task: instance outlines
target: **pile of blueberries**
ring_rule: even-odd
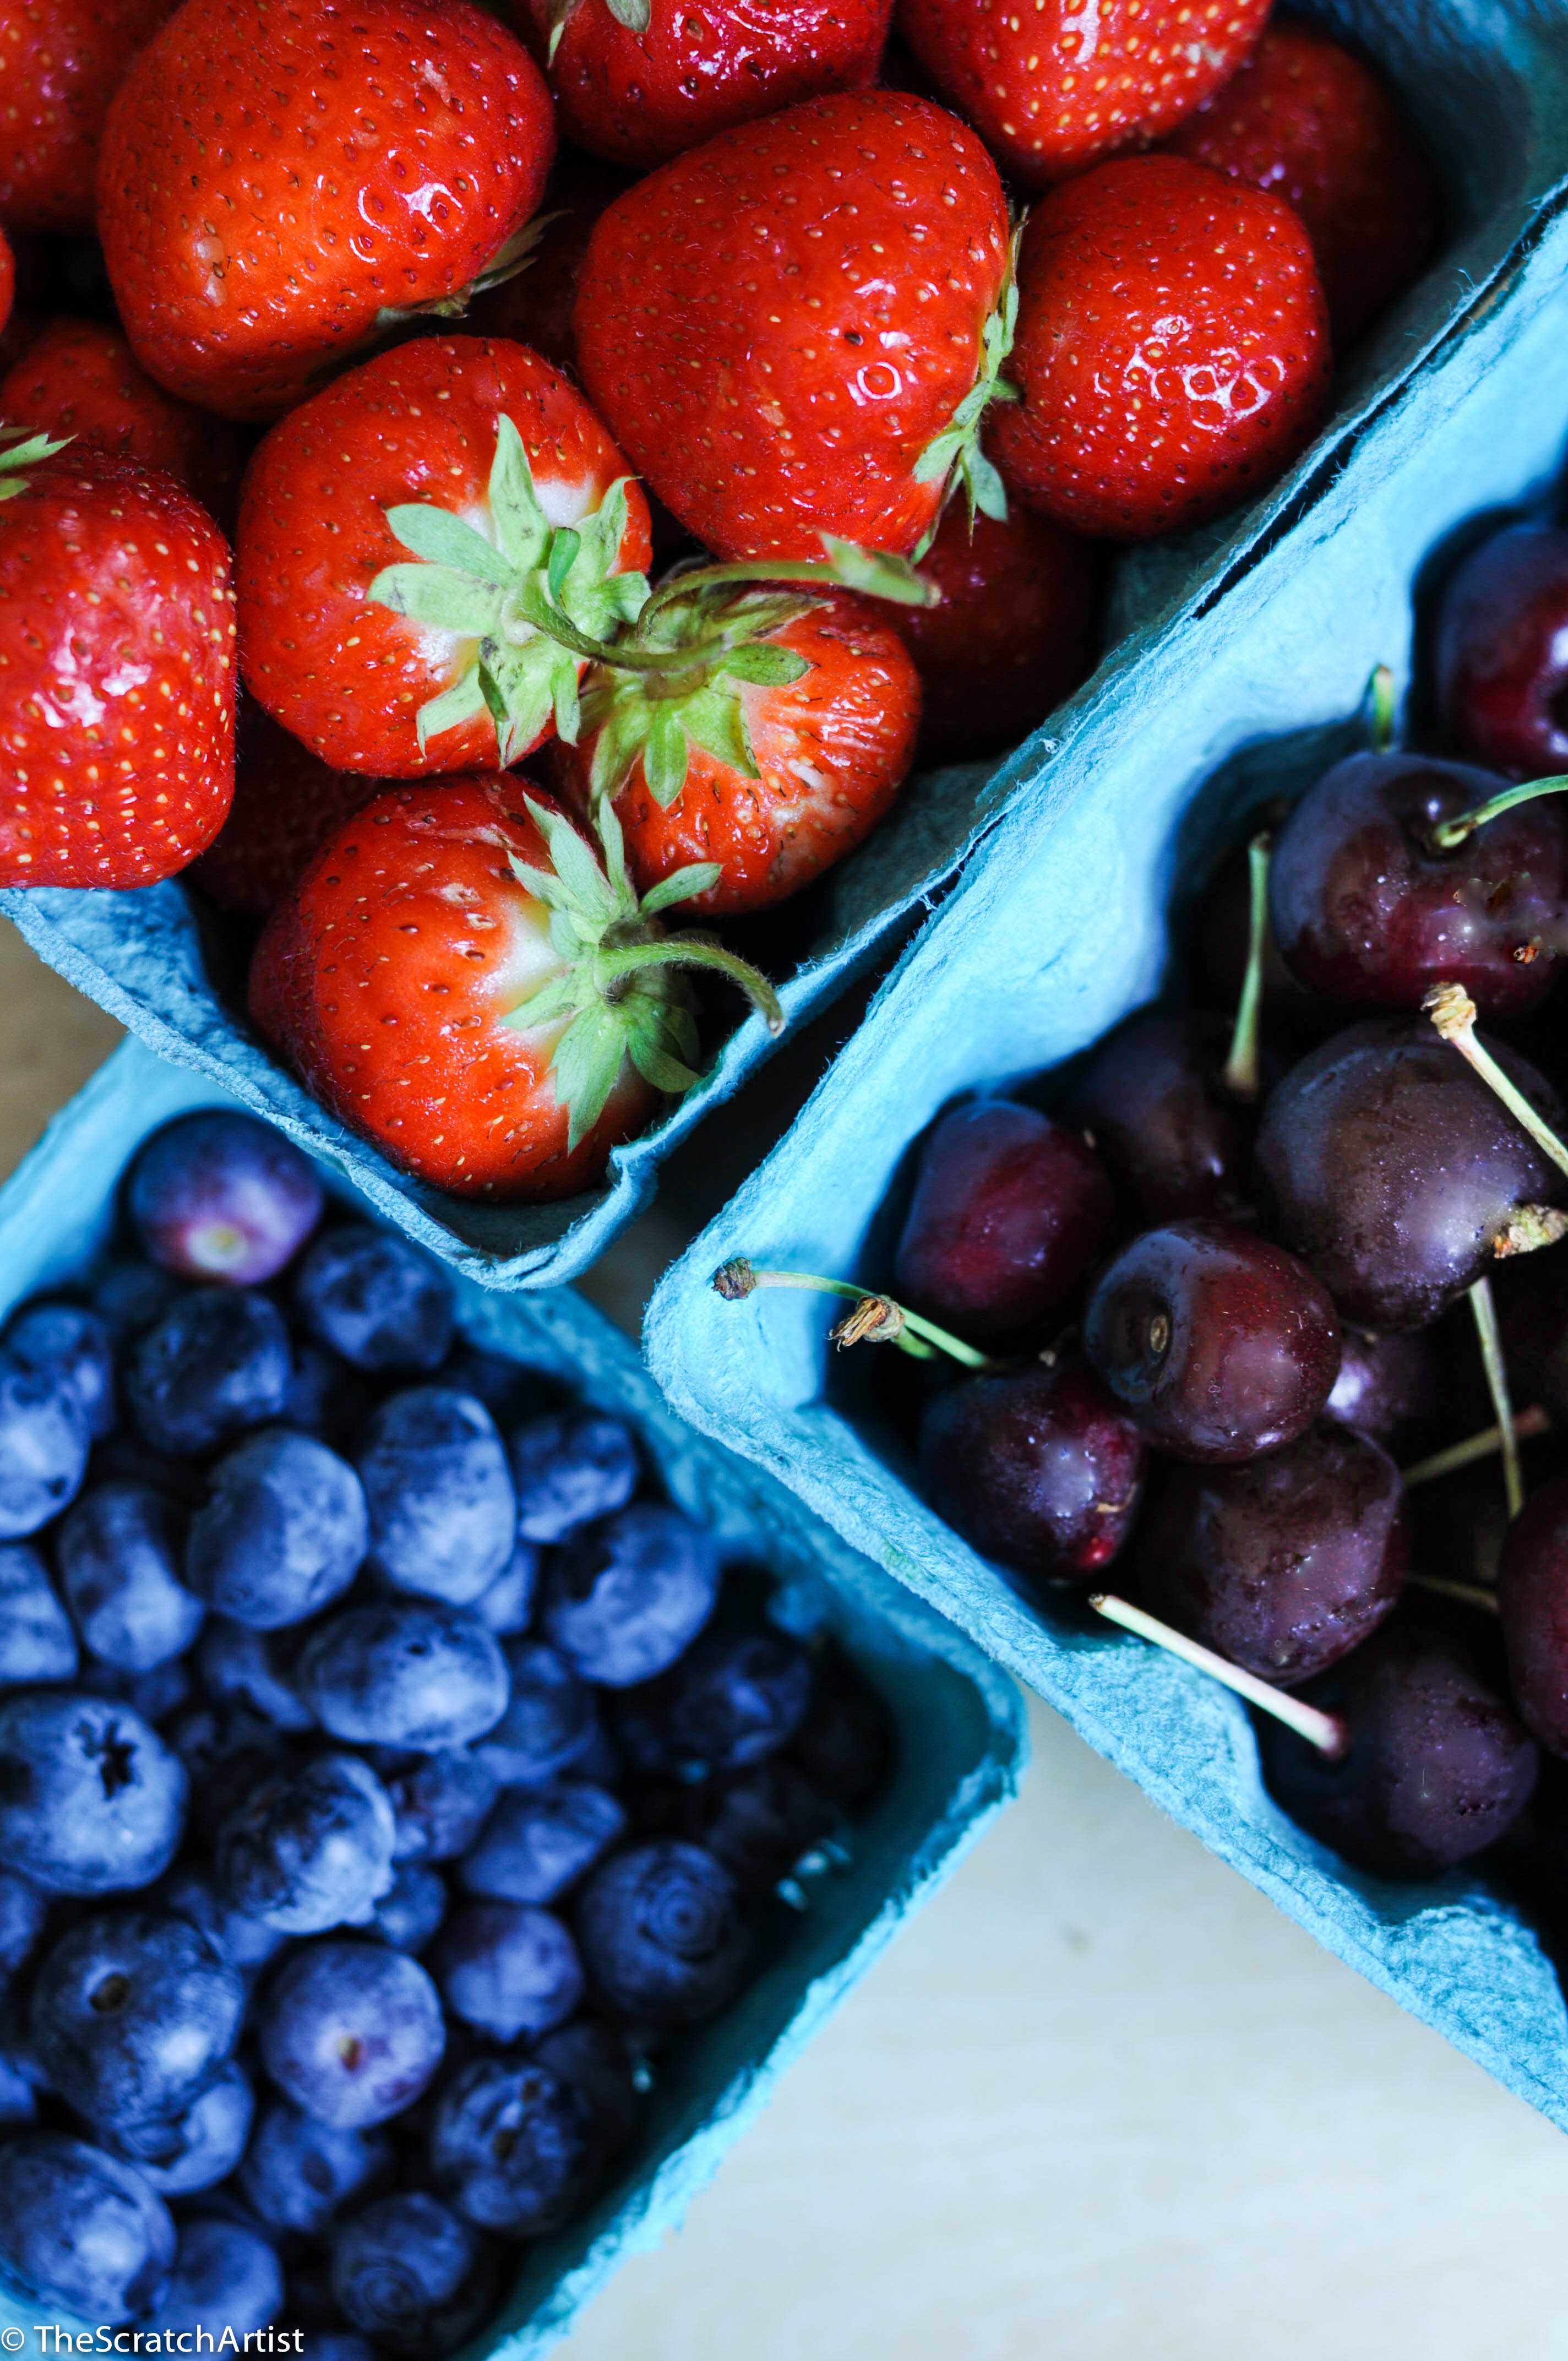
[[[765,1576],[721,1565],[712,1537],[657,1497],[631,1432],[529,1368],[464,1342],[445,1278],[403,1241],[330,1212],[311,1165],[263,1124],[212,1110],[156,1133],[129,1171],[125,1213],[135,1241],[65,1292],[23,1305],[0,1340],[0,2278],[30,2303],[161,2335],[298,2326],[317,2361],[448,2354],[484,2323],[505,2290],[508,2255],[580,2212],[630,2145],[661,2046],[732,2004],[801,1881],[842,1857],[842,1821],[874,1797],[892,1763],[888,1710],[834,1642],[804,1642],[768,1620]]]

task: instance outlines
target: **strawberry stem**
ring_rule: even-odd
[[[1235,1664],[1141,1609],[1115,1596],[1097,1593],[1089,1597],[1089,1607],[1122,1628],[1149,1641],[1214,1678],[1296,1732],[1333,1760],[1343,1759],[1350,1745],[1347,1728],[1342,1719],[1291,1697]]]
[[[1223,1076],[1225,1086],[1234,1096],[1250,1104],[1260,1095],[1259,1039],[1268,918],[1267,894],[1272,840],[1266,831],[1255,836],[1249,844],[1249,927],[1247,960],[1230,1050]]]
[[[1508,811],[1541,796],[1568,792],[1568,775],[1558,775],[1514,785],[1468,811],[1436,824],[1431,831],[1430,843],[1439,851],[1453,851],[1462,845],[1475,829]]]
[[[620,976],[660,966],[697,967],[718,972],[739,986],[764,1019],[771,1036],[777,1037],[784,1027],[785,1016],[774,988],[761,972],[734,954],[699,937],[674,935],[598,951],[595,969],[600,982],[610,983]]]
[[[820,1292],[850,1300],[858,1309],[830,1333],[840,1348],[861,1342],[891,1342],[922,1359],[929,1356],[916,1345],[929,1345],[968,1368],[988,1372],[1003,1366],[951,1334],[887,1298],[855,1284],[808,1274],[759,1268],[740,1256],[722,1265],[713,1275],[711,1284],[725,1301],[741,1301],[762,1288],[784,1288]]]

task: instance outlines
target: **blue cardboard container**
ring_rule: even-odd
[[[554,2343],[624,2255],[659,2243],[812,2033],[1014,1790],[1026,1749],[1019,1699],[1012,1684],[955,1630],[859,1557],[773,1480],[690,1431],[670,1411],[629,1343],[587,1303],[565,1290],[508,1301],[459,1281],[459,1323],[474,1341],[550,1371],[635,1427],[675,1503],[718,1533],[728,1557],[767,1567],[776,1580],[776,1611],[796,1631],[831,1629],[893,1708],[900,1736],[897,1769],[888,1793],[853,1828],[853,1857],[845,1871],[816,1882],[810,1905],[766,1953],[762,1971],[732,2010],[662,2054],[644,2130],[617,2176],[585,2216],[560,2235],[527,2247],[519,2280],[495,2324],[467,2353],[524,2361]],[[115,1227],[119,1176],[142,1137],[192,1107],[232,1103],[208,1084],[128,1042],[111,1057],[0,1191],[0,1321],[27,1294],[67,1280],[101,1249]],[[40,2312],[0,2292],[0,2326],[33,2327]]]
[[[920,934],[786,1137],[659,1286],[644,1338],[651,1364],[678,1410],[785,1482],[859,1548],[945,1612],[1069,1718],[1092,1744],[1331,1948],[1568,2129],[1568,2017],[1556,1975],[1526,1925],[1472,1878],[1400,1886],[1354,1874],[1277,1810],[1263,1789],[1246,1711],[1215,1684],[1141,1642],[1030,1605],[923,1504],[908,1460],[878,1432],[870,1413],[878,1375],[859,1353],[829,1370],[823,1298],[774,1290],[727,1304],[711,1290],[711,1272],[728,1257],[841,1277],[885,1279],[886,1215],[909,1147],[946,1103],[1056,1067],[1157,993],[1168,959],[1169,906],[1265,796],[1297,791],[1365,735],[1357,712],[1374,664],[1410,675],[1413,588],[1434,544],[1478,511],[1514,501],[1558,470],[1568,434],[1568,244],[1559,225],[1523,267],[1548,282],[1538,306],[1499,306],[1371,429],[1351,468],[1293,537],[1263,558],[1229,603],[1150,654],[1122,701],[1082,727],[1072,773],[1036,783],[973,858],[950,898]]]
[[[828,1000],[872,958],[883,937],[938,892],[1007,807],[1072,794],[1090,780],[1106,717],[1125,708],[1148,711],[1170,663],[1185,666],[1218,610],[1245,603],[1377,484],[1391,455],[1410,447],[1406,397],[1414,379],[1464,383],[1472,347],[1503,311],[1521,327],[1550,280],[1531,266],[1568,203],[1568,12],[1563,0],[1314,0],[1301,11],[1366,50],[1384,70],[1444,177],[1452,218],[1445,254],[1339,374],[1332,412],[1310,450],[1268,494],[1207,530],[1124,557],[1113,620],[1115,643],[1092,681],[1001,764],[959,766],[913,781],[877,835],[798,905],[799,962],[777,982],[792,1021]],[[499,1208],[475,1205],[411,1181],[327,1115],[266,1053],[211,984],[192,910],[178,883],[126,894],[35,889],[0,895],[0,903],[38,953],[161,1054],[219,1084],[340,1170],[380,1213],[467,1275],[505,1290],[556,1285],[584,1270],[652,1194],[663,1158],[763,1060],[772,1045],[760,1019],[750,1017],[725,1041],[700,1083],[651,1132],[616,1153],[603,1187],[554,1206]]]

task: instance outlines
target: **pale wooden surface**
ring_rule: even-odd
[[[662,2250],[627,2264],[560,2351],[571,2361],[1568,2361],[1568,2141],[1334,1960],[1160,1814],[1041,1707],[1024,1795],[850,1997]],[[0,928],[0,1170],[8,1170],[51,1113],[113,1045],[117,1029],[38,967],[7,928]],[[600,1265],[590,1290],[629,1325],[656,1269],[704,1208],[690,1178]],[[732,1185],[711,1142],[698,1159],[707,1192]],[[785,1107],[743,1119],[759,1141],[787,1111]]]

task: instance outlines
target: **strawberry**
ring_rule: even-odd
[[[515,240],[537,205],[554,148],[549,92],[521,42],[471,0],[444,0],[436,11],[399,0],[185,0],[127,72],[110,106],[98,171],[98,225],[123,324],[144,367],[181,397],[236,419],[273,420],[306,396],[328,370],[391,321],[454,302]]]
[[[1324,34],[1302,23],[1282,22],[1267,29],[1251,59],[1168,143],[1170,150],[1289,202],[1302,218],[1312,244],[1338,349],[1352,346],[1423,270],[1439,244],[1444,210],[1434,171],[1373,68]]]
[[[968,512],[955,500],[916,571],[941,594],[935,605],[901,607],[888,617],[914,659],[923,689],[923,720],[917,757],[925,766],[976,759],[1014,747],[1091,674],[1098,658],[1105,583],[1104,548],[1014,503],[1005,521]]]
[[[0,114],[7,133],[0,155],[0,220],[11,230],[83,234],[93,229],[95,167],[105,112],[133,55],[169,15],[175,0],[15,0],[0,24]]]
[[[960,476],[995,506],[1001,493],[979,451],[978,426],[1006,349],[1010,282],[1007,214],[994,167],[973,135],[935,105],[903,93],[878,90],[822,98],[712,139],[653,172],[609,206],[596,227],[579,284],[575,325],[582,382],[612,433],[667,507],[707,547],[727,557],[816,558],[824,529],[854,543],[906,554],[934,524],[950,482]]]
[[[743,984],[777,1030],[784,1021],[770,987],[743,964],[703,939],[664,936],[656,914],[711,881],[710,870],[673,878],[640,906],[627,881],[611,818],[603,865],[554,801],[514,776],[478,774],[385,791],[335,834],[264,929],[251,969],[251,1015],[329,1110],[419,1179],[460,1195],[502,1202],[554,1200],[594,1185],[612,1148],[648,1126],[662,1093],[684,1091],[695,1079],[696,1029],[676,965],[713,967]]]
[[[985,0],[898,0],[897,27],[946,99],[974,126],[1008,174],[1032,189],[1065,179],[1120,150],[1146,145],[1171,130],[1235,72],[1258,38],[1269,0],[1100,0],[1088,11],[1068,0],[1036,0],[1011,11]]]
[[[220,908],[241,917],[262,919],[292,891],[323,845],[362,807],[391,783],[329,769],[250,701],[246,699],[240,719],[234,799],[222,829],[188,873]]]
[[[642,172],[727,130],[822,94],[864,88],[874,80],[887,35],[893,0],[773,0],[765,6],[681,0],[512,0],[514,13],[550,77],[565,137],[609,160]]]
[[[174,398],[146,375],[119,332],[93,322],[60,318],[49,322],[30,343],[23,358],[0,379],[0,418],[55,434],[170,475],[221,520],[231,518],[245,450],[239,430]]]
[[[4,233],[0,229],[0,335],[4,334],[10,321],[16,294],[16,265],[14,252]]]
[[[0,884],[133,887],[170,877],[192,859],[217,833],[231,797],[234,774],[233,603],[227,544],[201,508],[173,480],[93,451],[63,450],[41,435],[0,452]]]
[[[244,488],[236,546],[242,671],[255,697],[331,767],[395,777],[518,761],[564,718],[574,728],[579,661],[537,627],[544,614],[598,638],[641,606],[649,546],[647,506],[609,438],[572,385],[524,346],[498,341],[427,337],[405,344],[347,373],[270,430],[254,456]]]
[[[581,268],[595,225],[608,204],[628,186],[627,177],[597,159],[567,150],[559,157],[532,230],[536,233],[525,266],[475,299],[464,322],[469,332],[525,344],[560,369],[576,369],[576,353],[570,324]]]
[[[1328,321],[1308,238],[1296,214],[1279,199],[1230,182],[1184,159],[1158,154],[1108,162],[1050,194],[1031,215],[1019,256],[1019,318],[1009,369],[1023,400],[995,412],[990,441],[1008,488],[1043,513],[1076,530],[1131,541],[1201,522],[1264,489],[1308,443],[1326,405],[1331,368]]]

